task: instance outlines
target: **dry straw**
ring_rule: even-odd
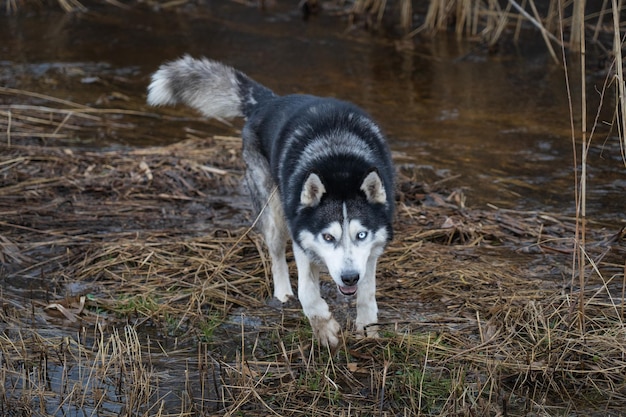
[[[115,123],[117,130],[132,129],[132,118],[168,125],[149,114],[112,109],[98,110],[49,98],[47,106],[13,105],[0,108],[0,130],[8,133],[0,145],[0,252],[3,278],[0,349],[2,355],[0,412],[57,415],[80,409],[81,415],[489,415],[554,414],[575,410],[585,413],[599,408],[621,410],[625,406],[624,231],[603,232],[588,220],[584,250],[586,270],[583,287],[568,278],[576,273],[568,266],[577,246],[578,221],[552,213],[522,212],[491,207],[484,210],[466,208],[463,191],[440,188],[451,181],[426,184],[411,163],[399,160],[397,238],[380,262],[379,295],[382,338],[357,340],[349,330],[353,317],[347,300],[337,298],[329,283],[322,286],[346,329],[340,351],[333,356],[318,347],[297,305],[278,306],[271,302],[270,269],[260,237],[250,229],[249,207],[239,185],[242,175],[239,139],[189,132],[186,139],[168,146],[97,151],[70,146],[78,136]],[[4,89],[18,99],[31,93]]]

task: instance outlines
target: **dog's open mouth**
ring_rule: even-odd
[[[357,287],[356,285],[354,286],[338,286],[339,291],[344,295],[349,296],[354,295],[357,291]]]

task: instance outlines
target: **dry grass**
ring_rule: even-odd
[[[613,33],[614,28],[606,23],[607,16],[611,16],[617,8],[613,8],[606,2],[598,3],[585,10],[585,2],[581,0],[541,2],[532,0],[519,2],[515,0],[508,0],[503,8],[500,2],[482,0],[472,1],[462,1],[458,0],[456,8],[441,9],[440,2],[431,2],[429,8],[429,15],[440,16],[436,21],[427,20],[424,25],[423,30],[440,30],[445,28],[444,24],[447,19],[457,21],[456,29],[459,34],[464,33],[470,36],[479,36],[484,39],[490,44],[497,42],[506,27],[515,28],[515,38],[519,37],[521,24],[525,21],[540,32],[552,57],[557,58],[552,45],[565,45],[573,51],[580,51],[581,39],[588,37],[598,42],[601,33]],[[560,36],[561,30],[569,35],[566,40]]]
[[[352,318],[349,302],[324,289],[346,329],[342,348],[334,355],[319,349],[297,305],[277,306],[267,302],[271,293],[268,260],[258,235],[249,229],[248,207],[239,189],[242,170],[239,139],[189,132],[186,139],[170,146],[97,151],[69,146],[78,134],[116,124],[116,129],[133,128],[124,118],[146,116],[113,109],[100,111],[48,98],[49,106],[10,106],[0,109],[0,130],[8,133],[0,145],[0,250],[1,266],[0,411],[5,415],[282,415],[447,415],[515,415],[620,414],[626,405],[626,329],[624,325],[624,230],[601,231],[590,220],[584,255],[591,266],[581,278],[570,268],[577,221],[553,214],[465,208],[463,192],[441,188],[445,182],[425,184],[410,164],[399,164],[397,238],[380,262],[379,295],[382,338],[358,340],[349,331]],[[584,301],[584,318],[577,306]]]
[[[422,2],[371,0],[355,0],[348,10],[350,26],[354,26],[359,24],[368,28],[381,28],[387,16],[387,26],[397,27],[397,33],[406,38],[411,38],[419,34],[434,36],[444,31],[453,30],[458,36],[483,42],[489,49],[494,49],[504,37],[518,42],[523,28],[532,28],[540,33],[548,50],[556,63],[561,62],[554,47],[563,47],[576,52],[580,51],[581,40],[587,38],[610,55],[613,34],[619,38],[623,24],[612,25],[611,19],[619,19],[619,15],[624,6],[615,1],[607,1],[592,3],[583,0],[561,1],[510,0],[506,1],[484,0],[430,0]],[[406,41],[403,46],[408,47]]]

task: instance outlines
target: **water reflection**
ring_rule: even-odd
[[[386,130],[400,162],[431,166],[460,176],[449,185],[465,189],[470,207],[481,207],[489,203],[509,208],[574,213],[574,167],[568,103],[563,70],[554,64],[541,43],[528,41],[492,56],[475,45],[442,35],[434,41],[417,41],[415,50],[398,50],[393,42],[358,31],[348,32],[342,20],[324,13],[305,22],[300,18],[298,10],[284,3],[267,12],[226,1],[193,6],[179,12],[143,10],[119,11],[108,8],[81,15],[39,13],[0,18],[2,84],[56,95],[82,103],[96,103],[103,91],[121,90],[135,108],[145,108],[144,97],[149,74],[162,62],[186,53],[209,56],[232,64],[282,94],[304,92],[350,99],[368,110]],[[617,140],[607,135],[603,126],[591,152],[589,207],[594,216],[624,222],[624,167]],[[55,82],[54,74],[69,63],[77,63],[83,73],[78,80],[101,76],[109,70],[122,71],[94,84]],[[579,97],[577,75],[570,73],[573,98]],[[122,136],[109,139],[134,144],[133,137]],[[183,137],[182,132],[168,132],[168,141]],[[600,119],[611,121],[609,104]],[[603,79],[589,82],[593,92]],[[590,94],[592,100],[598,101],[598,94]]]

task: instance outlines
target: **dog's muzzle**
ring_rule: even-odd
[[[346,272],[341,275],[341,280],[344,285],[338,285],[339,290],[342,294],[347,295],[352,295],[356,293],[357,289],[357,284],[359,280],[359,274],[355,272]]]

